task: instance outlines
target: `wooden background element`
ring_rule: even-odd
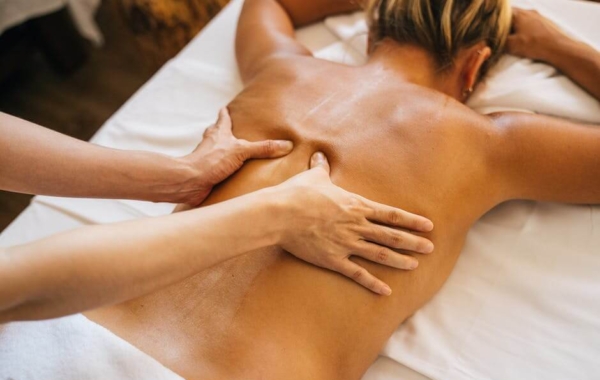
[[[126,23],[132,31],[143,54],[153,66],[159,67],[179,52],[230,0],[119,0],[122,13]]]

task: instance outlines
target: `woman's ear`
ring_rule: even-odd
[[[465,64],[463,70],[463,92],[467,94],[467,95],[471,93],[480,75],[481,69],[483,65],[490,57],[492,53],[490,47],[483,43],[483,42],[469,48],[464,52],[465,56]]]

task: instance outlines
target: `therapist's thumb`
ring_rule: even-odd
[[[265,140],[267,141],[251,142],[244,142],[242,145],[242,154],[244,161],[248,159],[261,159],[276,158],[284,156],[290,153],[293,149],[293,144],[291,141],[283,140]]]
[[[325,155],[321,152],[317,152],[312,155],[310,162],[310,169],[319,168],[321,168],[325,170],[328,175],[330,174],[330,166],[328,161]]]

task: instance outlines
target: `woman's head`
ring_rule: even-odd
[[[410,43],[426,49],[432,54],[441,70],[452,67],[458,54],[463,50],[479,44],[490,48],[489,59],[485,60],[478,71],[483,74],[500,56],[511,27],[511,11],[509,0],[368,0],[366,9],[372,42],[376,43],[386,38],[391,39],[399,43]]]

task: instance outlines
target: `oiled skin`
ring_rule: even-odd
[[[333,183],[371,199],[426,216],[435,222],[435,231],[428,236],[436,246],[434,254],[418,257],[421,266],[413,272],[393,269],[361,261],[365,267],[392,287],[394,293],[389,297],[375,295],[343,277],[307,264],[278,249],[257,252],[231,260],[161,291],[123,304],[91,312],[86,315],[152,356],[169,368],[189,379],[359,380],[393,331],[437,292],[450,273],[459,255],[468,229],[482,214],[501,201],[495,178],[496,128],[489,118],[477,114],[458,102],[438,92],[404,82],[392,72],[367,66],[354,68],[305,57],[278,60],[251,81],[229,106],[236,136],[252,140],[273,138],[294,140],[295,150],[288,156],[277,160],[251,162],[212,194],[206,205],[281,182],[307,168],[310,156],[316,151],[323,151],[330,160]]]

